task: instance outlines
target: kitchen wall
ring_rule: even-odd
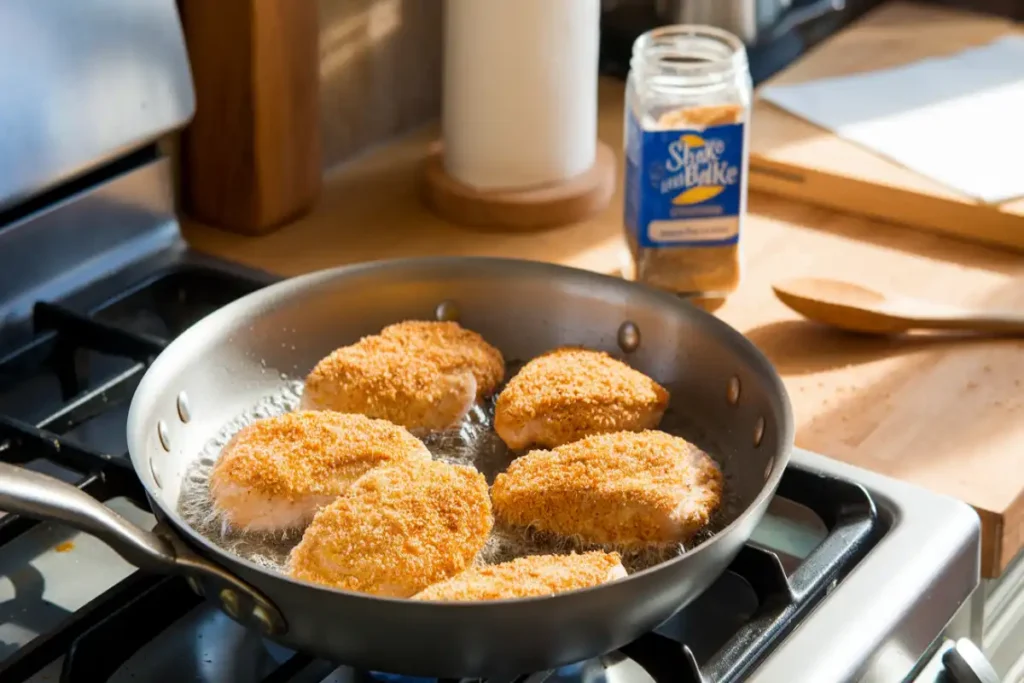
[[[324,167],[330,168],[373,145],[387,140],[437,116],[440,110],[441,72],[442,2],[438,0],[320,0],[320,56],[321,112]]]

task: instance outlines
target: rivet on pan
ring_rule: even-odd
[[[191,415],[187,396],[185,392],[181,391],[177,397],[177,409],[180,420],[184,423],[188,423],[191,419]]]
[[[765,420],[763,417],[759,417],[755,423],[754,432],[754,446],[756,447],[760,446],[764,436],[765,430]]]
[[[727,387],[727,401],[729,405],[736,406],[739,400],[741,387],[739,378],[735,376],[729,380]]]
[[[158,489],[162,489],[162,483],[157,472],[155,468],[154,462],[151,457],[148,462],[149,462],[149,467],[155,484]]]
[[[261,604],[255,604],[252,613],[252,618],[260,632],[266,635],[272,634],[275,630],[273,620],[267,610]]]
[[[769,479],[774,463],[774,457],[770,457],[765,468],[764,477],[766,481]]]
[[[161,445],[166,451],[170,452],[170,440],[168,428],[166,422],[160,419],[157,423],[157,434]]]
[[[460,312],[456,303],[450,300],[445,300],[438,304],[435,310],[436,319],[440,321],[458,321],[460,316]]]
[[[620,326],[617,333],[617,341],[620,348],[623,352],[628,353],[636,351],[640,344],[641,338],[639,329],[636,324],[631,321],[625,321]]]
[[[185,579],[187,583],[193,592],[200,596],[203,596],[203,589],[200,583],[193,577],[190,576]]]
[[[230,589],[226,588],[220,591],[219,596],[222,607],[227,614],[234,619],[239,619],[241,614],[239,599],[236,593]]]

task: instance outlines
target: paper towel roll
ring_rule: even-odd
[[[600,0],[446,0],[443,108],[444,163],[446,172],[461,183],[480,190],[525,188],[563,181],[588,170],[595,161]]]

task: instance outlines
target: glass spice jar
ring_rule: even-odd
[[[634,43],[626,89],[625,114],[625,227],[637,281],[684,296],[705,300],[723,299],[740,285],[742,266],[741,235],[747,200],[748,136],[752,86],[744,44],[732,34],[710,26],[680,25],[658,28],[641,35]]]

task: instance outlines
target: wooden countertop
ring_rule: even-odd
[[[795,406],[799,446],[962,499],[979,510],[984,526],[983,573],[997,576],[1024,544],[1024,341],[1006,340],[877,339],[841,334],[802,321],[774,298],[769,286],[773,280],[796,275],[837,277],[949,303],[1024,309],[1024,259],[1014,254],[765,196],[752,195],[744,239],[747,273],[743,286],[716,314],[746,334],[772,359],[786,383]],[[586,223],[534,235],[487,234],[445,224],[421,207],[417,192],[417,167],[438,127],[431,126],[362,157],[329,175],[317,210],[276,233],[260,238],[241,237],[187,222],[183,229],[193,247],[286,276],[347,263],[412,255],[493,255],[549,261],[610,273],[620,272],[627,256],[621,234],[621,187],[607,210]],[[622,84],[606,79],[601,84],[600,136],[617,150],[621,146]]]

